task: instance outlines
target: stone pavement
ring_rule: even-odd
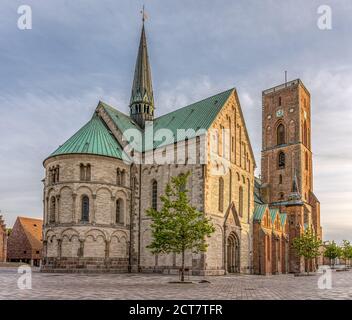
[[[168,282],[178,280],[177,276],[150,274],[59,274],[41,273],[36,270],[32,272],[32,289],[22,290],[17,288],[17,282],[21,274],[17,274],[17,268],[0,268],[0,299],[115,299],[225,299],[229,300],[258,299],[352,299],[352,271],[340,272],[332,271],[332,289],[318,289],[318,280],[321,274],[312,276],[296,277],[292,274],[286,275],[263,276],[251,275],[230,275],[205,278],[211,283],[198,283],[203,277],[191,277],[193,284],[174,284]]]

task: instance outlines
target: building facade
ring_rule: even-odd
[[[8,238],[7,255],[7,262],[21,262],[30,264],[30,265],[39,267],[42,257],[42,227],[43,221],[39,219],[36,219],[24,217],[18,217]]]
[[[90,121],[48,157],[44,161],[45,172],[44,187],[43,271],[144,272],[177,273],[181,264],[181,257],[175,254],[153,255],[147,247],[151,240],[150,220],[145,213],[148,208],[161,209],[160,198],[171,178],[185,172],[191,171],[188,188],[191,204],[211,219],[215,227],[215,233],[208,239],[208,251],[196,254],[189,251],[186,255],[186,266],[193,274],[208,275],[221,275],[227,273],[252,273],[256,267],[254,263],[257,250],[254,246],[260,247],[264,241],[259,229],[271,228],[275,236],[270,238],[274,249],[270,249],[280,262],[272,265],[269,273],[288,272],[288,213],[282,211],[280,206],[273,208],[265,197],[265,182],[256,181],[254,175],[256,164],[236,88],[230,89],[159,117],[155,117],[155,106],[145,30],[143,23],[133,83],[128,115],[103,102],[99,102]],[[266,204],[273,223],[269,226],[260,224],[262,220],[256,213],[258,204]],[[275,242],[276,233],[280,239],[279,244]]]
[[[264,91],[262,95],[262,143],[261,176],[259,191],[262,203],[266,203],[271,210],[278,210],[287,217],[288,231],[287,235],[289,244],[288,249],[289,261],[288,272],[300,272],[304,270],[303,259],[297,257],[292,246],[293,239],[299,236],[308,228],[314,231],[318,239],[322,240],[322,229],[320,223],[320,203],[313,191],[313,167],[311,141],[311,115],[310,94],[300,79],[297,79]],[[318,258],[310,268],[314,269],[319,262]]]
[[[6,262],[7,252],[7,235],[6,224],[1,214],[0,217],[0,262]]]

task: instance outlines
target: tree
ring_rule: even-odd
[[[340,253],[341,251],[340,257],[344,259],[345,263],[345,267],[347,268],[347,262],[350,262],[350,260],[352,257],[352,247],[349,241],[345,240],[343,240],[343,244],[341,248],[340,249]]]
[[[320,255],[320,253],[319,249],[321,245],[321,240],[318,239],[311,229],[307,229],[301,236],[294,239],[293,240],[293,247],[295,250],[298,256],[303,257],[305,261],[305,270],[309,275],[309,266],[307,266],[307,262],[311,262],[312,260]]]
[[[167,184],[164,195],[160,197],[161,201],[163,205],[160,211],[151,208],[147,210],[147,214],[152,220],[151,228],[152,232],[152,241],[148,248],[155,254],[164,254],[171,253],[182,254],[181,281],[184,282],[185,264],[185,250],[192,250],[193,253],[206,252],[207,246],[205,237],[209,237],[216,230],[209,219],[205,217],[204,213],[197,211],[196,208],[191,206],[188,197],[188,191],[186,188],[187,182],[190,172],[172,178],[171,183]]]
[[[341,256],[341,248],[334,242],[336,241],[332,241],[325,245],[324,257],[326,257],[330,259],[330,266],[332,267],[335,263],[335,259]]]

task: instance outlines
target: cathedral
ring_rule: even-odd
[[[41,268],[42,272],[156,272],[174,274],[180,270],[181,258],[178,254],[153,255],[147,247],[151,241],[150,220],[146,214],[148,208],[162,209],[160,198],[172,176],[191,171],[187,188],[191,204],[210,218],[216,231],[207,239],[208,247],[205,253],[186,252],[186,267],[193,275],[221,275],[229,273],[242,273],[271,274],[301,271],[304,266],[291,247],[292,240],[309,227],[321,238],[319,202],[313,192],[313,173],[312,169],[310,95],[301,81],[297,80],[263,91],[261,177],[255,177],[256,164],[236,88],[232,88],[159,117],[154,99],[145,28],[143,20],[128,115],[103,102],[99,102],[90,120],[69,139],[44,160],[45,175],[44,186],[43,262]]]

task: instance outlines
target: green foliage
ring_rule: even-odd
[[[337,258],[341,256],[342,251],[340,247],[334,242],[336,241],[333,241],[325,245],[324,257],[326,257],[330,259],[330,263],[333,261]]]
[[[198,211],[196,208],[191,206],[188,197],[188,191],[186,188],[188,178],[190,174],[189,172],[172,178],[171,183],[166,186],[165,193],[160,199],[163,205],[160,211],[155,210],[151,208],[147,210],[147,216],[151,218],[152,242],[148,247],[153,254],[182,253],[182,279],[184,279],[183,275],[184,271],[184,254],[186,250],[190,250],[195,253],[206,251],[207,247],[205,238],[210,236],[215,230],[211,222],[203,213]]]
[[[345,261],[345,265],[347,265],[347,261],[351,259],[352,259],[352,246],[349,241],[345,240],[343,240],[343,244],[341,248],[340,249],[340,257],[344,259]]]
[[[298,256],[303,257],[306,261],[310,261],[320,255],[320,250],[319,250],[322,243],[316,236],[311,229],[307,229],[301,236],[294,239],[293,242],[293,247],[295,250]]]

